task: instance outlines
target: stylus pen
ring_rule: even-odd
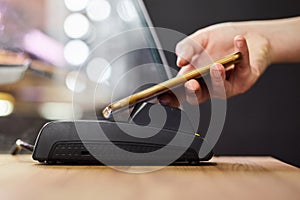
[[[107,106],[102,112],[104,118],[109,119],[112,115],[114,113],[121,110],[132,106],[133,105],[138,103],[152,98],[159,95],[188,81],[192,79],[200,78],[202,76],[208,73],[213,63],[204,67],[197,69],[191,71],[185,74],[168,80],[136,93],[132,95],[115,102]],[[236,63],[240,60],[242,56],[240,52],[236,52],[221,59],[214,62],[215,63],[219,63],[223,65],[225,66],[223,67],[228,67]]]

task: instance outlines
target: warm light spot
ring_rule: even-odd
[[[81,117],[82,115],[82,110],[78,107],[74,107],[74,105],[70,103],[56,102],[48,102],[40,105],[38,110],[39,110],[40,115],[44,118],[50,120],[67,120],[74,119],[74,117],[75,115],[77,119]]]
[[[14,104],[15,100],[13,96],[7,93],[4,93],[0,92],[0,117],[8,116],[9,115],[13,112],[14,108]]]

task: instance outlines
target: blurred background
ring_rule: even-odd
[[[27,2],[20,0],[0,0],[0,123],[0,152],[7,152],[17,138],[22,138],[26,141],[33,143],[41,127],[47,122],[52,120],[77,119],[94,119],[101,118],[100,111],[111,102],[129,95],[141,86],[142,82],[155,83],[168,79],[167,73],[157,50],[149,29],[142,29],[148,25],[136,0],[41,0],[35,0]],[[6,67],[17,68],[16,66],[7,66],[7,64],[21,65],[29,59],[33,60],[26,72],[24,78],[17,82],[8,84],[3,84],[8,77],[9,71]],[[125,77],[124,74],[130,71]]]
[[[131,0],[33,0],[29,1],[15,0],[0,0],[0,48],[19,53],[25,52],[24,56],[33,59],[31,67],[20,82],[0,86],[0,153],[7,153],[16,138],[21,138],[28,142],[33,143],[38,132],[45,122],[52,120],[73,118],[73,111],[72,98],[73,94],[87,89],[92,84],[100,84],[99,108],[110,100],[104,97],[109,96],[111,81],[116,81],[121,74],[129,70],[131,65],[146,63],[153,59],[149,53],[143,53],[143,59],[139,60],[139,53],[131,56],[131,60],[120,58],[117,64],[125,67],[117,69],[119,74],[114,73],[114,67],[109,65],[113,53],[117,54],[121,47],[130,45],[130,41],[140,41],[142,46],[145,42],[145,32],[126,38],[119,38],[118,42],[101,49],[91,52],[97,45],[113,34],[147,25],[140,18],[133,5]],[[300,64],[280,64],[271,66],[253,88],[245,94],[232,98],[228,102],[228,111],[224,129],[220,139],[215,149],[215,155],[270,155],[300,167],[300,152],[299,148],[300,134],[300,109],[299,102],[300,98],[299,83]],[[300,14],[300,2],[295,0],[277,1],[272,1],[272,5],[266,1],[252,0],[239,1],[235,0],[222,1],[176,0],[144,0],[154,26],[167,28],[181,32],[188,35],[199,29],[215,23],[230,21],[271,19],[296,16]],[[83,95],[78,106],[74,108],[77,116],[87,118],[94,107],[85,103]],[[200,106],[201,115],[210,116],[209,102]],[[77,71],[83,63],[87,63],[85,67],[85,76],[81,78]],[[167,59],[171,67],[175,65],[175,56],[167,53]],[[205,131],[209,122],[204,120],[199,127],[200,132]],[[105,73],[106,80],[97,80],[100,73]],[[151,80],[157,83],[165,78],[161,77]],[[149,71],[142,72],[146,77],[148,73],[153,73],[154,67]],[[105,66],[100,69],[94,66]],[[140,80],[130,80],[138,83]],[[77,76],[80,81],[75,82]]]

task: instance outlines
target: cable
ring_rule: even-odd
[[[24,149],[30,152],[33,152],[34,148],[34,145],[32,145],[21,140],[22,139],[17,139],[15,143],[12,147],[10,153],[11,155],[15,155],[19,154],[22,149]]]

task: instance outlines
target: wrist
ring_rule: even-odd
[[[292,18],[282,19],[267,21],[266,20],[265,25],[262,30],[265,37],[269,40],[270,44],[270,56],[271,58],[270,63],[293,62],[299,62],[300,40],[298,35],[300,30],[300,17],[296,17]]]

